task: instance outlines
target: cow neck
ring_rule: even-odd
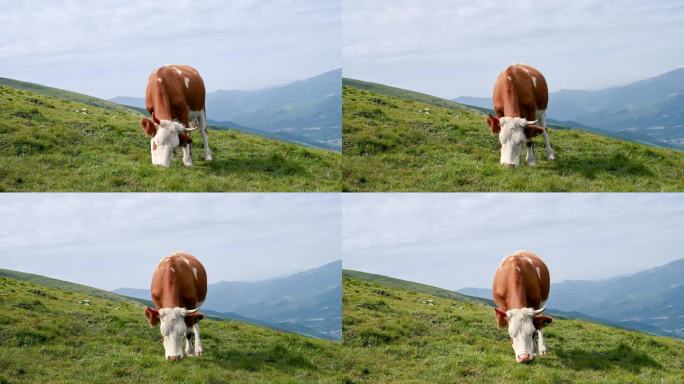
[[[504,111],[504,116],[509,117],[521,117],[519,105],[519,99],[517,94],[514,88],[513,82],[505,81],[503,87],[506,94],[503,107]]]

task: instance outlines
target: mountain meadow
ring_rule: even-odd
[[[151,192],[176,191],[339,191],[341,177],[339,153],[271,139],[230,129],[209,129],[209,143],[214,155],[213,161],[205,162],[202,157],[202,138],[197,132],[193,133],[193,167],[183,167],[178,154],[169,168],[152,166],[150,156],[150,140],[143,133],[139,123],[142,115],[138,110],[88,96],[34,84],[0,78],[0,191],[144,191]]]
[[[343,79],[343,148],[342,175],[344,191],[384,191],[407,192],[438,191],[547,191],[567,192],[580,191],[684,191],[684,152],[671,149],[659,148],[592,133],[579,129],[550,125],[550,140],[557,160],[546,161],[542,137],[535,138],[534,143],[537,165],[533,167],[527,166],[521,160],[521,166],[513,170],[499,165],[499,141],[487,128],[484,111],[451,101],[410,91],[351,79]]]
[[[343,276],[343,354],[353,362],[347,383],[489,383],[563,383],[586,382],[615,383],[681,383],[684,379],[684,341],[615,328],[586,321],[555,317],[553,324],[546,328],[544,334],[549,353],[528,364],[516,364],[507,331],[497,329],[493,307],[485,302],[442,289],[377,275],[345,270]]]
[[[170,362],[165,359],[159,327],[150,327],[146,321],[141,303],[101,290],[71,283],[12,271],[0,270],[0,344],[4,350],[0,357],[0,383],[137,383],[160,382],[191,383],[338,383],[344,380],[344,361],[340,343],[316,339],[255,326],[239,321],[205,318],[201,323],[201,336],[205,353],[202,357],[184,359],[180,362]]]

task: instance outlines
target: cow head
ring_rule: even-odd
[[[147,307],[145,313],[149,323],[152,325],[160,324],[160,330],[163,337],[163,342],[166,358],[170,360],[180,360],[183,356],[183,349],[187,335],[193,325],[203,318],[202,314],[198,312],[199,308],[192,310],[178,307],[174,308],[162,308],[158,310]]]
[[[488,114],[487,123],[493,134],[498,134],[501,145],[501,152],[500,163],[507,166],[517,167],[519,164],[521,152],[527,140],[542,133],[544,129],[535,125],[536,121],[529,121],[523,118],[517,117],[496,117]]]
[[[505,311],[499,308],[495,308],[496,314],[499,320],[499,325],[508,323],[508,330],[512,343],[516,358],[516,362],[520,363],[534,360],[535,348],[536,331],[552,322],[553,318],[541,314],[545,309],[545,307],[537,310],[530,308],[512,309]]]
[[[157,122],[146,117],[141,119],[141,126],[146,135],[151,138],[151,156],[153,164],[168,167],[170,166],[174,151],[179,145],[186,145],[192,142],[190,137],[185,133],[198,128],[187,128],[180,123],[174,121],[164,120]]]

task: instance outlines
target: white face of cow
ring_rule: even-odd
[[[185,322],[185,317],[189,311],[184,308],[165,308],[159,309],[160,330],[163,337],[163,343],[166,357],[172,359],[180,359],[183,355],[183,348],[185,343],[186,335],[188,332],[188,328]]]
[[[180,145],[179,133],[183,132],[184,128],[182,124],[176,122],[164,120],[159,124],[154,136],[151,139],[151,156],[153,164],[162,166],[169,167],[173,158],[174,150]]]
[[[531,308],[523,308],[521,309],[512,309],[507,311],[506,314],[509,327],[508,328],[509,334],[516,357],[518,363],[526,361],[530,361],[534,359],[534,346],[536,330],[533,321],[536,312]]]
[[[500,127],[499,138],[501,145],[501,152],[500,163],[504,165],[509,165],[517,167],[519,164],[521,152],[527,140],[525,134],[525,128],[529,123],[526,119],[518,117],[501,117],[499,120]]]

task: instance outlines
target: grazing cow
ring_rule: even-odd
[[[501,152],[500,163],[507,166],[515,167],[519,165],[519,159],[523,143],[527,143],[527,152],[526,161],[528,165],[536,165],[532,139],[535,135],[544,134],[546,153],[549,160],[554,160],[554,153],[550,145],[547,128],[546,113],[548,101],[548,88],[544,77],[539,71],[525,64],[513,64],[504,70],[497,79],[494,87],[493,98],[494,109],[496,116],[488,115],[487,124],[493,134],[498,134],[501,146]],[[536,125],[537,121],[541,125]]]
[[[183,343],[185,343],[185,355],[190,356],[201,355],[203,351],[199,333],[199,322],[204,316],[197,311],[206,298],[207,288],[207,276],[204,268],[197,258],[189,254],[181,252],[176,252],[171,255],[162,259],[155,270],[151,285],[151,298],[156,308],[146,307],[145,312],[147,319],[152,326],[160,324],[160,330],[162,335],[166,358],[170,360],[180,360],[183,356]]]
[[[503,259],[495,275],[492,292],[494,301],[497,305],[495,311],[500,329],[507,325],[517,363],[532,361],[536,352],[541,355],[546,354],[547,350],[543,337],[542,328],[552,322],[552,317],[543,315],[550,288],[550,277],[548,269],[542,260],[532,253],[524,251],[519,251]],[[535,351],[535,337],[539,348]]]
[[[205,90],[204,83],[197,70],[189,66],[183,65],[167,65],[156,70],[149,76],[146,91],[146,108],[153,118],[142,118],[141,125],[144,131],[151,139],[151,155],[153,164],[168,167],[171,162],[174,150],[181,144],[183,151],[183,163],[187,166],[192,166],[191,147],[192,139],[185,133],[199,128],[204,142],[205,161],[210,161],[213,157],[208,145],[205,106]],[[191,121],[195,127],[190,129]]]

